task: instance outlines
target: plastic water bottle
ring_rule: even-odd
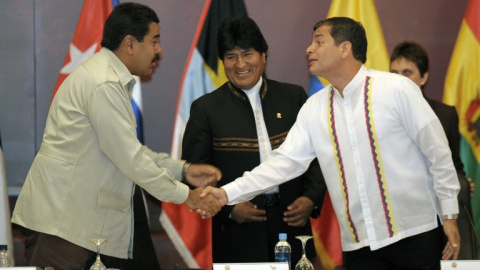
[[[12,266],[11,264],[11,260],[8,254],[8,250],[7,245],[0,245],[0,267],[8,267]]]
[[[275,253],[275,261],[278,262],[288,262],[288,266],[290,270],[291,262],[291,247],[289,243],[287,241],[287,234],[285,233],[280,233],[279,236],[279,241],[275,246],[274,255]]]

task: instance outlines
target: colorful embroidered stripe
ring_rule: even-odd
[[[384,176],[385,176],[381,157],[379,152],[378,141],[374,121],[371,102],[372,96],[372,89],[373,78],[367,76],[365,81],[364,90],[364,98],[365,118],[370,145],[373,163],[374,165],[380,196],[382,200],[383,208],[386,224],[388,229],[389,237],[391,237],[396,234],[396,230],[394,224],[393,213],[391,209],[389,195],[387,185]]]
[[[349,197],[347,183],[346,181],[345,170],[341,153],[338,141],[337,130],[336,131],[334,112],[334,91],[332,86],[330,91],[330,95],[329,97],[330,101],[329,108],[329,132],[333,147],[334,156],[336,160],[337,168],[341,182],[340,186],[343,187],[343,196],[345,207],[345,215],[346,221],[349,226],[350,234],[353,242],[359,243],[359,239],[358,235],[357,230],[353,221],[350,213],[349,202]]]

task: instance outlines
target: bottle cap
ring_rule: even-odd
[[[0,250],[8,250],[7,245],[0,245]]]
[[[285,233],[279,233],[279,240],[286,240],[287,238],[287,234]]]

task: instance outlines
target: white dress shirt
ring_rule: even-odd
[[[267,130],[263,115],[262,104],[261,106],[260,90],[263,80],[261,76],[258,82],[252,89],[248,90],[241,89],[244,91],[248,98],[253,111],[255,120],[257,133],[259,149],[260,157],[260,162],[262,162],[269,156],[272,151],[272,149]],[[278,193],[280,188],[276,187],[271,190],[265,193],[269,194]]]
[[[459,185],[445,134],[438,119],[423,97],[419,88],[410,79],[394,74],[368,69],[362,66],[357,74],[345,88],[342,95],[330,85],[310,98],[302,108],[295,123],[281,147],[273,151],[269,158],[259,166],[230,184],[223,186],[231,204],[247,200],[272,187],[302,174],[316,156],[319,160],[340,226],[342,247],[345,252],[369,246],[373,251],[405,238],[437,228],[437,215],[458,213],[457,196]]]

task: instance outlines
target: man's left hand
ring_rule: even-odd
[[[289,226],[298,227],[302,227],[306,225],[310,217],[310,215],[314,207],[314,203],[308,198],[303,195],[295,200],[292,204],[287,207],[287,211],[284,212],[284,216],[283,221],[287,223]]]
[[[460,250],[460,241],[461,241],[459,232],[457,222],[456,220],[445,220],[443,226],[446,237],[447,235],[448,241],[442,253],[442,260],[451,260],[449,259],[457,260]]]

